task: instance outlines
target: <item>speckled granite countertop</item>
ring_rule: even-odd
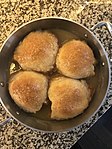
[[[0,47],[4,41],[9,35],[13,31],[17,28],[24,23],[34,19],[39,18],[45,16],[59,16],[69,18],[82,24],[90,29],[93,26],[98,22],[104,20],[108,21],[112,23],[112,0],[107,0],[106,3],[103,3],[104,0],[90,0],[86,2],[83,0],[70,0],[72,1],[66,0],[17,0],[19,1],[13,0],[0,0]],[[0,128],[0,149],[28,149],[32,148],[33,149],[37,148],[42,149],[69,149],[73,144],[77,142],[77,141],[98,119],[111,106],[112,102],[112,83],[111,83],[109,92],[105,101],[103,105],[97,113],[89,120],[83,125],[72,130],[71,131],[57,134],[55,133],[51,134],[39,132],[34,131],[26,127],[14,120],[13,120],[4,126]],[[109,34],[105,27],[103,27],[102,30],[96,30],[95,34],[101,41],[108,54],[112,53],[112,39]],[[0,104],[0,122],[7,118],[9,114],[5,112],[4,108]]]

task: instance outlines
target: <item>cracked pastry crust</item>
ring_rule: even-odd
[[[59,120],[72,118],[80,114],[87,108],[91,97],[90,96],[90,89],[89,89],[87,84],[86,81],[84,81],[76,80],[64,77],[59,77],[52,79],[48,92],[48,94],[49,98],[52,103],[51,108],[51,118],[54,119]]]
[[[46,99],[47,95],[48,82],[47,78],[43,75],[35,72],[29,71],[20,71],[20,72],[14,75],[9,81],[9,92],[12,98],[17,105],[24,110],[28,112],[30,112],[35,113],[35,112],[40,110],[42,106]]]
[[[58,70],[64,75],[73,78],[78,79],[85,78],[91,76],[93,76],[95,74],[94,69],[95,60],[94,55],[92,50],[85,42],[78,40],[71,40],[63,45],[59,50],[59,52],[57,58],[56,63]]]
[[[16,49],[14,53],[14,60],[16,60],[24,70],[32,70],[40,72],[45,72],[50,71],[53,67],[55,62],[56,56],[58,49],[58,41],[56,37],[51,33],[46,32],[48,31],[41,32],[43,31],[39,31],[35,32],[32,32],[27,35],[19,45]]]

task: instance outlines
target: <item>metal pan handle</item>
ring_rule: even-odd
[[[104,26],[106,27],[110,35],[112,36],[112,24],[109,22],[102,22],[104,21],[98,23],[90,29],[92,30],[90,31],[94,31],[96,28]]]
[[[12,117],[10,117],[5,120],[1,122],[0,123],[0,127],[4,126],[6,124],[12,120]],[[0,101],[1,103],[1,99],[0,97]]]
[[[112,37],[112,24],[109,22],[105,22],[103,21],[96,24],[96,25],[91,28],[92,33],[96,28],[104,26],[106,27],[111,37]],[[112,52],[110,52],[110,54],[108,56],[110,60],[110,63],[112,63]]]
[[[0,122],[0,127],[4,126],[6,124],[11,121],[12,118],[10,117],[8,118],[2,122]]]

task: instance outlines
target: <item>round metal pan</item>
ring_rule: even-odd
[[[10,35],[10,36],[5,42],[2,47],[0,55],[0,92],[1,102],[4,107],[10,114],[13,118],[27,126],[36,130],[44,131],[49,132],[59,132],[68,130],[73,128],[84,123],[86,121],[98,110],[105,99],[107,92],[109,84],[110,76],[110,68],[108,58],[106,53],[102,45],[101,44],[91,31],[86,28],[83,26],[75,22],[66,19],[60,18],[44,18],[36,20],[27,23],[19,28],[14,32]],[[94,89],[95,90],[94,95],[88,107],[83,113],[76,117],[72,119],[64,120],[60,121],[52,120],[44,113],[49,113],[49,110],[43,107],[43,110],[40,111],[35,114],[32,114],[25,112],[17,106],[11,98],[8,91],[8,83],[10,75],[10,67],[14,51],[17,46],[22,39],[28,34],[33,31],[37,31],[40,30],[47,30],[54,33],[57,37],[59,40],[59,46],[60,46],[65,42],[74,38],[77,39],[84,40],[92,49],[94,54],[97,61],[97,64],[95,68],[96,75],[94,77],[87,79],[87,81]]]

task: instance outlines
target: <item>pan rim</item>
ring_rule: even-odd
[[[56,19],[61,20],[62,20],[74,23],[80,26],[89,32],[99,44],[101,47],[104,54],[106,58],[108,69],[108,84],[106,89],[104,98],[103,99],[95,112],[93,112],[93,114],[88,118],[81,123],[76,126],[62,130],[57,130],[51,131],[53,130],[46,131],[48,130],[42,130],[35,128],[32,127],[22,122],[15,117],[14,117],[12,113],[8,110],[3,102],[2,98],[0,96],[0,101],[3,106],[5,109],[11,116],[13,118],[20,123],[28,128],[30,128],[30,129],[42,132],[49,133],[57,133],[66,132],[71,130],[84,124],[85,123],[93,116],[97,113],[103,104],[105,100],[108,93],[111,79],[111,72],[109,60],[108,56],[102,44],[97,38],[94,34],[93,32],[92,32],[87,28],[81,24],[69,19],[61,17],[43,17],[41,18],[35,19],[25,23],[12,32],[4,42],[0,49],[1,52],[0,53],[1,53],[4,46],[11,36],[18,31],[18,30],[31,23],[36,22],[40,20]]]

